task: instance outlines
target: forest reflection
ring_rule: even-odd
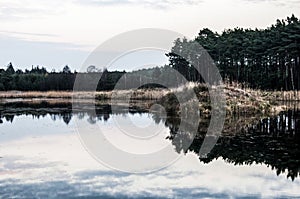
[[[252,124],[245,122],[246,118],[231,118],[226,120],[223,132],[219,138],[217,143],[209,154],[205,158],[199,157],[200,162],[208,163],[216,159],[221,158],[227,162],[236,165],[243,165],[264,164],[276,171],[277,175],[283,174],[293,180],[300,175],[300,110],[295,108],[295,109],[282,112],[278,115],[274,117],[269,117],[262,119],[252,120]],[[181,144],[181,140],[175,138],[177,134],[189,136],[193,132],[189,132],[189,125],[184,125],[185,129],[181,132],[177,130],[179,125],[177,120],[166,122],[170,127],[170,136],[168,137],[171,141],[178,153],[182,152],[186,153],[191,152],[198,154],[204,140],[207,131],[208,123],[200,122],[198,133],[188,150],[183,151]],[[244,126],[240,124],[244,122]]]
[[[71,102],[57,102],[53,103],[45,101],[38,103],[28,103],[24,102],[10,103],[0,104],[0,123],[3,123],[5,121],[13,123],[14,117],[21,115],[29,115],[37,119],[48,116],[49,115],[53,121],[59,120],[63,120],[65,124],[69,124],[73,117],[77,117],[78,119],[82,119],[87,116],[88,117],[87,121],[92,124],[96,123],[98,121],[106,121],[113,115],[122,115],[140,113],[146,113],[146,107],[133,105],[129,109],[121,105],[115,106],[113,113],[112,110],[111,105],[107,104],[101,104],[94,106],[90,104],[84,104],[84,102],[80,108],[73,108]]]
[[[276,171],[277,175],[282,174],[293,180],[300,175],[300,110],[296,108],[290,110],[273,117],[269,117],[261,119],[258,117],[248,117],[245,115],[234,118],[227,118],[225,124],[223,132],[213,149],[205,158],[199,157],[199,160],[204,163],[208,163],[216,159],[221,158],[227,162],[234,165],[245,165],[264,164]],[[133,106],[129,108],[119,105],[113,112],[110,104],[101,104],[94,107],[87,105],[77,109],[72,108],[72,103],[51,103],[47,102],[37,103],[8,103],[0,105],[0,123],[9,122],[14,123],[14,116],[23,115],[29,115],[36,119],[50,115],[52,120],[62,120],[68,125],[72,119],[72,117],[76,117],[80,119],[87,119],[89,123],[94,124],[98,121],[107,121],[114,115],[141,114],[145,113],[151,116],[154,121],[158,124],[162,121],[170,131],[168,138],[174,147],[177,153],[193,153],[198,154],[205,137],[210,120],[206,117],[201,118],[196,136],[193,138],[194,132],[190,129],[194,129],[188,121],[181,121],[178,116],[161,117],[161,114],[154,112],[148,113],[147,106]],[[193,139],[192,143],[188,149],[184,151],[183,140]]]

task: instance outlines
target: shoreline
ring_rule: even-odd
[[[136,101],[137,103],[145,101],[155,101],[167,106],[168,107],[172,107],[173,111],[179,111],[178,106],[174,100],[174,94],[179,94],[183,95],[187,92],[193,89],[199,99],[199,109],[201,113],[208,114],[210,113],[210,105],[209,94],[206,86],[201,84],[190,83],[175,89],[140,89],[136,90],[100,91],[95,92],[89,91],[40,91],[0,91],[0,103],[28,102],[35,103],[46,101],[52,102],[53,103],[58,102],[93,103],[91,102],[101,103],[106,102],[110,103],[112,99],[121,103],[130,99],[130,101]],[[236,85],[225,85],[223,89],[226,99],[226,110],[227,114],[232,115],[241,113],[250,115],[259,113],[272,115],[288,109],[288,105],[282,105],[284,104],[300,102],[300,92],[296,91],[265,91],[250,89],[243,89]]]
[[[167,89],[140,89],[135,91],[131,90],[107,91],[95,91],[97,92],[89,91],[0,91],[0,100],[14,99],[71,99],[85,99],[108,100],[113,98],[123,100],[128,98],[128,95],[132,97],[129,99],[138,100],[155,100],[161,98],[169,92]]]
[[[38,111],[46,112],[50,110],[54,107],[56,111],[61,106],[69,110],[78,111],[86,110],[89,111],[94,110],[96,106],[106,105],[128,106],[128,95],[133,96],[129,103],[129,107],[138,107],[145,111],[150,110],[153,104],[161,104],[172,119],[181,116],[193,117],[193,114],[200,113],[201,121],[209,120],[211,115],[211,107],[209,94],[206,87],[202,85],[187,85],[173,90],[162,89],[148,90],[138,90],[134,92],[132,90],[126,91],[110,92],[52,92],[21,92],[13,91],[4,93],[0,91],[0,108],[6,111],[7,114],[16,113],[24,109],[17,110],[19,106],[28,106],[33,108],[38,107],[42,104],[44,106]],[[242,89],[238,87],[230,86],[223,87],[226,100],[226,108],[225,125],[222,132],[229,135],[240,131],[256,123],[262,119],[275,116],[285,111],[295,108],[300,110],[300,101],[276,101],[277,93],[268,92],[248,89]],[[186,96],[194,90],[199,100],[198,102],[188,98],[180,105],[176,99],[176,95],[182,95]],[[117,93],[117,100],[109,98]],[[38,112],[35,110],[29,110],[27,108],[23,110],[31,112]],[[205,124],[201,126],[199,122],[200,128],[205,127]],[[7,109],[11,104],[13,108]],[[185,122],[188,126],[189,121]],[[194,110],[198,107],[198,111]]]
[[[0,99],[16,99],[14,98],[26,99],[30,98],[33,99],[37,98],[58,99],[69,99],[73,98],[82,99],[111,99],[112,95],[118,95],[117,98],[123,98],[127,95],[132,95],[131,99],[138,99],[142,100],[147,99],[159,99],[168,94],[172,92],[178,92],[187,89],[191,89],[191,85],[185,85],[178,88],[172,89],[163,89],[159,88],[149,89],[125,90],[103,91],[0,91]],[[238,86],[231,86],[227,85],[224,87],[225,91],[239,92],[241,95],[256,96],[262,97],[268,100],[279,101],[300,101],[300,91],[266,91],[254,89],[248,89],[250,88],[243,89]],[[202,84],[200,87],[204,87]]]

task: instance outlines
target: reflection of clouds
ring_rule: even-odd
[[[0,172],[10,170],[23,170],[35,168],[35,169],[39,168],[52,167],[58,164],[59,162],[44,163],[32,162],[24,162],[22,161],[22,157],[6,157],[5,159],[4,157],[2,161],[1,159],[1,163]]]
[[[220,160],[214,162],[209,165],[201,165],[197,164],[196,156],[189,154],[184,158],[180,160],[174,165],[166,169],[157,172],[141,175],[125,173],[102,169],[95,165],[77,170],[72,170],[72,166],[62,166],[66,163],[58,162],[42,161],[37,159],[15,158],[3,160],[6,161],[14,160],[13,164],[4,164],[8,165],[19,164],[15,168],[19,169],[17,173],[8,173],[0,178],[0,195],[6,198],[20,196],[18,197],[32,198],[38,196],[46,198],[51,197],[59,198],[80,197],[78,196],[92,197],[119,198],[190,198],[201,198],[205,197],[214,198],[225,198],[249,196],[253,198],[270,197],[290,197],[299,195],[298,187],[299,189],[300,182],[289,183],[285,178],[278,178],[264,166],[256,166],[252,167],[240,166],[235,167]],[[80,161],[85,161],[90,157],[79,155]],[[34,161],[27,165],[26,161]],[[26,167],[22,170],[22,166]],[[17,162],[24,162],[20,164]]]
[[[23,184],[22,181],[16,180],[8,180],[6,181],[0,181],[0,193],[1,197],[6,198],[13,198],[17,196],[21,198],[68,198],[75,195],[80,197],[80,188],[81,188],[78,184],[77,186],[69,183],[65,181],[61,181],[45,182],[39,183]]]
[[[3,135],[0,135],[1,142],[0,149],[0,172],[0,196],[4,198],[18,197],[29,198],[46,198],[50,197],[61,198],[90,196],[109,198],[178,198],[197,198],[201,197],[216,198],[224,198],[248,196],[255,197],[280,197],[299,196],[300,179],[291,182],[283,176],[277,177],[275,172],[270,170],[266,165],[238,166],[226,163],[222,160],[214,160],[208,164],[200,163],[196,154],[188,153],[173,165],[165,169],[156,172],[140,175],[117,172],[101,166],[93,159],[88,154],[83,148],[75,132],[68,127],[62,121],[53,123],[50,117],[42,118],[32,129],[32,121],[24,120],[24,124],[17,117],[11,126],[20,129],[26,129],[26,123],[30,126],[28,136],[2,142]],[[40,135],[33,130],[40,132],[40,128],[47,131]],[[88,114],[82,119],[87,123]],[[48,127],[39,124],[44,124],[48,122]],[[15,133],[10,130],[10,134]],[[110,119],[106,124],[112,121]],[[58,131],[54,133],[50,131]]]
[[[18,181],[14,180],[10,180],[8,184],[0,185],[0,194],[5,198],[9,198],[16,195],[12,193],[18,192],[19,196],[29,198],[34,198],[38,196],[48,198],[51,192],[51,198],[69,198],[86,197],[90,198],[94,197],[99,198],[105,198],[109,199],[118,198],[171,198],[172,194],[167,196],[164,194],[162,195],[152,194],[157,192],[159,193],[165,191],[164,188],[150,189],[146,192],[138,194],[131,195],[127,195],[126,192],[110,193],[101,193],[97,192],[94,188],[90,188],[86,185],[82,183],[77,184],[69,183],[65,181],[61,181],[45,182],[37,184],[23,184]],[[211,193],[209,190],[196,188],[187,188],[189,189],[181,188],[177,188],[167,192],[176,193],[176,197],[181,198],[220,198],[229,198],[230,195],[223,193]],[[105,186],[99,186],[96,188],[100,189],[106,187]],[[113,183],[112,186],[118,185],[118,183]],[[2,184],[1,180],[0,184]]]
[[[25,163],[19,164],[20,159],[16,158],[6,159],[6,161],[13,161],[13,163],[8,165],[20,164],[16,168],[20,168],[24,167],[23,171],[15,178],[10,177],[0,180],[0,192],[1,196],[8,198],[17,196],[29,198],[40,196],[49,197],[49,193],[54,198],[60,197],[64,198],[80,196],[86,196],[93,197],[93,196],[109,198],[147,198],[154,198],[187,197],[191,198],[208,197],[229,197],[229,194],[219,193],[214,193],[207,189],[195,186],[191,180],[191,186],[182,181],[182,184],[176,182],[188,177],[198,173],[177,171],[172,172],[162,171],[157,173],[153,173],[145,175],[134,175],[120,172],[100,170],[91,170],[75,172],[71,175],[65,175],[59,168],[62,163],[37,163],[29,164]],[[51,167],[58,169],[48,173],[41,176],[42,172],[37,172],[42,168],[51,171]],[[30,175],[31,179],[24,179],[28,174],[23,175],[31,169],[30,173],[41,173],[38,175]],[[52,178],[54,174],[57,178]],[[162,181],[167,184],[162,185]],[[20,160],[24,161],[24,157]],[[173,179],[176,181],[172,183]],[[59,175],[56,173],[62,173]]]

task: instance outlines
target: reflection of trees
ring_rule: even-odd
[[[199,158],[203,163],[208,163],[215,159],[221,157],[228,162],[237,165],[247,165],[263,163],[275,170],[278,175],[284,172],[287,172],[287,176],[294,180],[300,173],[300,111],[295,110],[282,113],[276,117],[263,119],[259,121],[256,121],[256,124],[251,126],[242,118],[236,118],[236,124],[232,121],[226,120],[223,135],[219,138],[217,143],[206,158]],[[184,152],[190,151],[198,154],[205,137],[208,121],[201,120],[199,124],[198,133],[187,151],[185,150]],[[166,124],[170,129],[170,136],[168,137],[172,142],[177,152],[181,152],[183,150],[182,145],[182,140],[177,140],[173,138],[178,134],[185,135],[180,131],[178,130],[179,122],[175,120],[166,119]],[[188,125],[184,125],[185,134],[194,134],[190,130]],[[240,123],[246,128],[242,128]],[[188,138],[182,137],[183,140]]]
[[[241,116],[237,118],[227,118],[224,127],[224,132],[213,149],[206,158],[200,158],[200,161],[207,163],[220,157],[230,163],[237,165],[262,163],[277,171],[278,175],[287,171],[287,176],[294,180],[300,173],[300,111],[293,110],[281,114],[276,117],[258,120],[253,117]],[[0,106],[0,124],[4,121],[13,122],[14,116],[23,115],[31,115],[37,118],[49,115],[54,120],[62,120],[68,125],[73,116],[83,119],[87,119],[89,123],[94,123],[98,121],[106,121],[113,115],[123,115],[130,114],[145,113],[144,109],[132,106],[129,110],[122,106],[115,107],[113,111],[110,105],[97,105],[95,110],[89,109],[80,109],[72,110],[71,104],[50,104],[46,103],[34,104],[15,103]],[[157,124],[163,122],[170,130],[170,134],[167,138],[171,141],[178,153],[191,151],[198,154],[205,137],[209,123],[209,117],[202,117],[197,128],[199,129],[193,130],[194,126],[189,120],[181,121],[179,114],[171,117],[164,117],[159,113],[153,113],[151,116]]]
[[[11,122],[12,124],[14,117],[14,115],[5,115],[4,118],[5,118],[7,122]]]
[[[85,113],[81,112],[80,111],[77,115],[78,119],[83,119],[85,115]]]
[[[107,105],[103,105],[99,107],[96,107],[95,114],[96,114],[95,116],[98,120],[103,121],[101,120],[106,121],[110,118],[110,114],[112,114],[111,106]]]
[[[47,102],[35,103],[28,103],[21,102],[17,103],[11,103],[3,104],[0,109],[0,123],[3,123],[3,119],[9,122],[13,122],[14,116],[25,115],[30,115],[34,118],[47,117],[45,116],[49,115],[53,121],[59,120],[63,120],[68,126],[73,116],[77,116],[78,119],[83,119],[87,116],[87,121],[92,124],[96,123],[98,121],[106,121],[110,118],[112,114],[117,115],[125,114],[146,113],[145,109],[139,107],[133,106],[129,110],[121,106],[115,106],[114,110],[112,111],[111,105],[106,104],[96,105],[95,109],[91,109],[91,105],[86,108],[83,107],[78,109],[72,110],[72,103],[51,103]]]
[[[72,118],[72,113],[66,113],[62,115],[63,121],[67,124],[69,124]]]

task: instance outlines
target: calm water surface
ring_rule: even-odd
[[[0,105],[0,198],[202,198],[250,198],[300,198],[300,182],[299,178],[300,164],[300,111],[292,110],[271,118],[258,119],[246,128],[233,133],[226,133],[219,139],[217,144],[206,158],[199,158],[197,154],[203,141],[203,136],[206,124],[205,120],[200,125],[198,135],[188,150],[183,151],[178,141],[173,137],[178,133],[179,118],[162,118],[141,108],[133,108],[127,111],[121,107],[118,112],[112,113],[109,105],[99,105],[95,114],[88,110],[82,110],[72,111],[70,104],[33,104],[16,103]],[[100,125],[103,132],[109,141],[126,151],[131,152],[150,153],[168,145],[174,147],[174,153],[183,154],[180,159],[165,169],[145,174],[132,174],[120,172],[106,167],[94,160],[81,144],[75,122],[76,118],[90,127]],[[120,130],[114,121],[123,117],[129,118],[138,126],[154,125],[161,131],[150,139],[138,142]],[[190,133],[187,126],[185,133]]]

